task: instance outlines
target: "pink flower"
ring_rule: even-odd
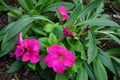
[[[13,53],[9,55],[14,56],[15,54],[16,59],[19,59],[19,57],[22,57],[22,60],[25,61],[29,61],[33,64],[37,63],[38,61],[39,63],[40,57],[39,52],[40,46],[39,41],[38,41],[35,39],[27,39],[23,40],[22,37],[22,33],[23,32],[19,33],[18,37],[18,41],[16,45],[16,49],[14,53]]]
[[[29,61],[33,64],[34,64],[40,61],[39,49],[40,49],[39,41],[38,41],[34,39],[25,39],[23,43],[25,51],[23,56],[22,59],[24,61]]]
[[[71,36],[72,38],[73,34],[73,31],[72,33],[68,27],[67,27],[65,28],[64,29],[64,36]]]
[[[70,67],[73,66],[74,62],[75,64],[75,56],[71,53],[73,52],[69,51],[65,48],[59,45],[56,44],[51,46],[48,48],[48,54],[45,58],[45,60],[44,60],[48,67],[52,67],[54,71],[58,73],[59,74],[63,73],[66,69],[66,66]]]
[[[65,19],[67,21],[69,18],[68,12],[66,8],[63,6],[57,6],[59,12],[64,22]]]

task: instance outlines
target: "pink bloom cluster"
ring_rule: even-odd
[[[66,20],[66,22],[69,18],[68,12],[66,8],[63,6],[57,6],[59,12],[61,16],[63,21]]]
[[[66,66],[71,67],[75,62],[75,56],[71,53],[73,52],[69,51],[65,48],[59,45],[56,44],[51,46],[48,48],[48,54],[45,58],[45,63],[46,63],[48,67],[52,67],[54,71],[58,73],[59,74],[63,73],[66,69]]]
[[[40,45],[38,40],[34,39],[27,39],[23,40],[22,37],[22,33],[19,33],[18,37],[18,41],[16,45],[16,49],[14,53],[10,55],[13,55],[17,58],[15,59],[20,59],[18,58],[22,56],[22,60],[25,61],[29,61],[33,64],[35,64],[40,61],[40,57],[39,53]]]
[[[73,35],[73,31],[72,33],[68,27],[65,27],[64,30],[64,36],[68,36],[72,37]]]

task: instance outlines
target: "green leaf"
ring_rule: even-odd
[[[32,16],[32,17],[28,15],[23,15],[25,16],[21,16],[23,17],[18,20],[13,24],[11,26],[11,23],[8,30],[7,28],[7,36],[6,41],[7,41],[17,34],[22,30],[28,25],[32,23],[33,21],[38,20],[42,20],[52,22],[43,16],[41,16],[35,15],[37,16]]]
[[[49,45],[57,44],[58,42],[57,38],[56,37],[53,33],[50,33],[48,40]]]
[[[116,74],[116,72],[113,65],[110,57],[106,52],[100,51],[98,52],[101,54],[98,54],[98,58],[109,70],[115,74]]]
[[[68,80],[68,76],[64,73],[62,74],[56,74],[55,80],[62,80],[60,79],[64,80]]]
[[[25,10],[29,11],[30,10],[25,0],[18,0],[18,2]]]
[[[73,12],[70,16],[68,21],[66,22],[64,26],[68,26],[72,24],[71,23],[75,21],[78,17],[81,18],[88,14],[88,13],[94,9],[99,5],[101,4],[102,0],[98,0],[96,1],[95,1],[89,4],[82,10],[80,10],[82,6],[81,4],[77,6]]]
[[[83,44],[79,41],[81,40],[74,40],[71,38],[67,38],[68,44],[75,50],[81,53],[81,59],[86,60],[86,55]]]
[[[48,38],[47,37],[43,37],[38,39],[42,48],[43,48],[47,46],[48,46]]]
[[[63,29],[62,26],[57,26],[59,27],[54,28],[52,32],[58,39],[63,33]]]
[[[77,74],[76,80],[88,80],[88,75],[86,70],[82,65],[79,69],[79,70]]]
[[[18,70],[23,66],[21,63],[21,61],[17,60],[11,65],[11,66],[7,72],[9,73],[13,73]]]
[[[96,80],[95,77],[94,72],[93,74],[93,70],[90,65],[89,65],[85,62],[84,61],[84,65],[89,76],[91,80]]]
[[[41,57],[41,59],[39,63],[42,69],[45,70],[46,66],[47,67],[44,61],[44,59],[46,55],[44,54],[42,54]]]
[[[119,44],[120,44],[120,39],[115,36],[109,31],[96,31],[99,33],[105,34],[112,38],[114,40]]]
[[[79,26],[84,24],[89,25],[93,25],[106,26],[110,26],[114,27],[115,26],[119,27],[120,26],[116,23],[108,19],[102,18],[97,18],[93,19],[89,19],[80,23],[79,23],[75,26]]]
[[[88,52],[87,50],[88,58],[88,63],[90,63],[94,60],[97,55],[98,50],[96,44],[97,44],[95,38],[89,30],[88,35],[88,40],[89,40],[87,45],[88,47]]]
[[[113,48],[106,51],[109,55],[116,57],[119,57],[120,55],[120,48]]]
[[[56,11],[57,6],[62,5],[60,6],[65,6],[67,9],[68,10],[72,9],[74,6],[72,3],[66,2],[56,2],[58,3],[54,3],[49,5],[43,9],[43,12],[50,11]]]
[[[120,59],[116,57],[111,56],[112,60],[113,59],[120,64]]]
[[[31,68],[33,70],[37,69],[36,68],[36,65],[34,64],[28,63],[27,66]]]
[[[98,80],[108,80],[107,74],[105,68],[101,62],[97,59],[96,58],[93,62],[94,72],[97,79]]]

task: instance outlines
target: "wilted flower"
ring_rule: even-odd
[[[72,33],[68,27],[65,27],[64,30],[64,36],[73,36],[73,31]]]
[[[63,21],[66,20],[66,22],[69,18],[68,12],[66,8],[63,6],[57,6],[59,12],[61,16]]]
[[[15,55],[16,59],[19,59],[20,56],[22,56],[22,60],[25,61],[29,61],[34,64],[38,62],[40,59],[39,51],[40,47],[39,41],[38,41],[35,39],[27,39],[23,40],[22,37],[22,33],[19,33],[18,37],[18,41],[16,45],[16,49],[14,53],[11,54],[12,56]]]
[[[48,48],[48,54],[45,58],[45,63],[46,63],[48,67],[52,67],[54,71],[58,73],[59,74],[63,73],[66,69],[66,66],[70,67],[73,66],[74,62],[75,64],[75,56],[71,53],[73,52],[69,51],[65,48],[59,45],[56,44],[51,46]]]

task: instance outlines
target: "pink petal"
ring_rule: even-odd
[[[65,56],[64,54],[64,58],[65,58],[63,61],[65,65],[70,67],[71,65],[72,67],[75,62],[75,57],[72,53],[72,52],[69,51]]]
[[[58,61],[57,60],[53,67],[53,70],[59,74],[61,74],[65,71],[66,67],[62,62]]]
[[[30,61],[32,64],[35,64],[40,61],[40,56],[38,52],[36,52],[32,53],[32,55]]]
[[[25,61],[29,61],[31,58],[31,56],[29,52],[27,52],[23,55],[22,60]]]
[[[21,31],[18,35],[18,42],[16,43],[21,44],[23,41],[22,37],[22,33]]]
[[[56,56],[54,55],[52,55],[48,54],[45,58],[44,60],[46,65],[47,63],[48,67],[53,67],[53,65],[58,58],[57,54]]]
[[[18,45],[17,47],[16,45],[15,55],[17,60],[21,55],[25,54],[24,53],[24,48],[23,47]]]

